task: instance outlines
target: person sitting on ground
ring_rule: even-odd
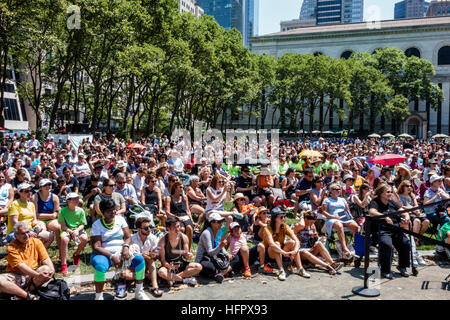
[[[300,242],[300,257],[307,260],[316,265],[324,266],[332,276],[343,267],[343,263],[334,262],[328,251],[322,242],[318,238],[318,234],[314,223],[318,217],[316,213],[310,210],[302,213],[300,220],[294,227],[294,232],[299,240]],[[318,258],[319,254],[326,262]]]
[[[218,242],[217,239],[217,235],[222,226],[224,219],[219,213],[213,212],[208,217],[204,224],[202,232],[199,241],[195,261],[203,266],[202,267],[201,274],[207,277],[215,279],[218,283],[222,283],[226,274],[233,269],[229,266],[223,270],[218,268],[212,261],[213,257],[220,253],[223,255],[227,254],[226,250],[224,249],[228,243],[226,239],[227,235],[226,232]]]
[[[83,194],[83,198],[86,203],[86,205],[87,209],[88,207],[90,220],[89,225],[91,225],[96,218],[94,203],[95,197],[102,192],[100,188],[100,177],[97,175],[91,175],[91,176]],[[81,201],[79,205],[83,205],[83,201]]]
[[[158,239],[151,231],[151,222],[149,218],[145,217],[141,217],[136,220],[135,224],[137,229],[137,233],[133,234],[131,238],[132,246],[137,246],[138,250],[143,256],[145,258],[146,266],[146,274],[148,278],[151,282],[151,293],[156,297],[162,297],[163,291],[159,289],[158,285],[157,276],[157,269],[155,263],[158,254]]]
[[[325,225],[328,237],[331,237],[333,229],[337,231],[339,240],[343,251],[344,258],[348,259],[351,257],[351,253],[347,246],[344,230],[344,226],[351,230],[353,234],[360,231],[360,227],[352,218],[348,204],[346,200],[338,195],[341,194],[341,187],[337,184],[332,184],[330,187],[330,196],[324,200],[322,207],[322,214],[327,218]]]
[[[275,199],[272,189],[274,186],[274,179],[273,179],[270,171],[271,171],[267,166],[263,166],[260,170],[260,174],[258,175],[256,179],[257,191],[257,195],[259,195],[263,200],[263,202],[266,202],[268,207],[271,208]]]
[[[159,255],[162,267],[158,271],[158,275],[162,278],[168,281],[171,286],[173,282],[182,282],[194,286],[198,283],[194,276],[200,273],[202,269],[202,265],[197,262],[190,263],[186,261],[192,259],[193,255],[189,248],[188,244],[189,240],[186,235],[181,232],[180,227],[180,222],[170,215],[166,221],[166,227],[168,231],[159,241],[158,246],[160,248]]]
[[[248,199],[245,197],[243,193],[236,193],[233,202],[234,205],[232,209],[232,212],[234,212],[234,216],[239,219],[238,220],[240,225],[244,232],[248,232],[249,230],[250,223],[251,219],[250,215],[257,211],[258,208],[252,205],[248,205],[247,203]]]
[[[437,238],[438,241],[442,241],[448,244],[450,244],[450,222],[446,222],[448,223],[443,224],[439,230],[438,229]],[[447,255],[447,258],[450,259],[450,250],[447,248],[445,248],[445,251]]]
[[[259,259],[258,258],[259,264],[259,270],[268,273],[272,273],[273,269],[269,265],[265,263],[265,248],[263,242],[263,231],[265,227],[267,227],[271,220],[268,217],[269,209],[263,206],[258,208],[253,226],[252,227],[254,238],[253,238],[257,243]]]
[[[90,261],[95,270],[94,274],[95,292],[95,300],[104,300],[103,295],[103,290],[106,279],[106,272],[114,265],[118,270],[127,261],[131,260],[129,268],[133,271],[133,277],[136,281],[135,299],[140,300],[149,300],[148,296],[143,292],[143,283],[145,276],[145,260],[141,254],[135,254],[131,255],[130,250],[131,238],[128,226],[124,218],[116,213],[116,203],[111,199],[103,199],[99,204],[102,218],[95,221],[90,232],[92,251]],[[125,269],[121,274],[121,278],[130,279],[125,278],[128,274]]]
[[[30,201],[32,192],[31,185],[24,183],[17,186],[19,199],[13,201],[8,211],[7,242],[15,240],[13,231],[14,225],[19,222],[26,222],[29,228],[34,228],[31,232],[31,237],[38,237],[43,242],[45,247],[48,248],[54,239],[53,234],[47,231],[46,226],[43,222],[38,220],[36,216],[36,211],[34,203]]]
[[[287,168],[286,174],[281,183],[281,188],[282,190],[285,194],[285,198],[289,200],[292,199],[292,196],[295,196],[295,186],[297,185],[298,181],[296,177],[295,176],[295,169],[291,168]]]
[[[77,248],[73,255],[73,264],[76,266],[80,266],[80,255],[88,242],[88,238],[84,229],[87,224],[85,213],[82,208],[78,207],[79,203],[80,197],[77,193],[70,193],[67,197],[67,206],[61,209],[58,215],[58,222],[60,223],[62,232],[61,235],[60,251],[61,263],[61,274],[67,274],[67,254],[69,241],[72,240],[77,244]]]
[[[210,185],[206,191],[207,203],[205,211],[205,218],[207,219],[209,215],[214,212],[218,213],[226,219],[228,225],[232,222],[233,218],[233,212],[228,212],[224,211],[224,203],[231,200],[231,193],[232,187],[231,183],[227,182],[225,178],[221,175],[216,174],[212,179]]]
[[[126,207],[125,200],[122,195],[114,191],[116,185],[114,179],[110,178],[104,180],[102,189],[102,193],[97,195],[94,200],[94,208],[97,215],[102,216],[102,212],[100,209],[99,205],[102,200],[108,199],[112,199],[116,206],[116,214],[123,216],[126,211]]]
[[[30,300],[35,300],[38,298],[34,295],[29,293],[43,284],[51,280],[55,271],[53,264],[42,242],[33,236],[27,222],[17,222],[14,226],[14,233],[15,239],[8,245],[7,250],[8,254],[7,257],[8,265],[4,274],[0,274],[0,292]]]
[[[250,249],[248,247],[247,240],[246,236],[242,232],[242,230],[238,222],[232,222],[230,225],[231,234],[229,236],[227,240],[227,250],[229,246],[231,254],[228,253],[230,261],[230,265],[234,272],[239,272],[244,268],[244,277],[251,277],[251,271],[249,265],[251,265],[256,261],[259,247],[255,246]]]
[[[310,278],[310,274],[306,272],[302,265],[299,253],[300,243],[290,227],[285,223],[286,213],[279,207],[275,207],[271,212],[270,224],[263,229],[263,243],[266,249],[266,261],[272,263],[275,261],[280,271],[278,277],[279,280],[284,281],[286,278],[286,273],[283,267],[283,257],[289,258],[289,259],[294,261],[297,269],[294,273],[306,278]],[[286,242],[286,234],[291,239]]]
[[[191,213],[189,209],[188,199],[184,192],[184,188],[183,183],[178,181],[173,184],[171,191],[171,196],[166,198],[166,213],[167,217],[173,217],[180,222],[180,230],[187,235],[188,239],[188,245],[189,251],[191,248],[193,235],[194,225]]]

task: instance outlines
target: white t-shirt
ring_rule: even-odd
[[[133,185],[136,191],[136,193],[138,197],[138,200],[140,197],[140,192],[144,185],[144,183],[145,177],[139,177],[137,173],[136,172],[133,176]]]
[[[131,238],[132,242],[132,244],[136,244],[140,249],[141,254],[142,253],[147,253],[152,251],[156,248],[158,244],[158,240],[156,236],[151,233],[148,236],[145,242],[143,244],[140,238],[138,233],[134,233]]]
[[[8,200],[9,195],[9,191],[11,188],[12,187],[11,184],[7,183],[4,183],[0,188],[0,206],[5,206]]]
[[[101,236],[102,247],[111,253],[114,254],[121,251],[124,242],[123,239],[124,237],[123,228],[128,227],[128,226],[125,220],[122,216],[116,215],[114,219],[114,225],[112,229],[107,229],[102,223],[102,219],[99,219],[93,223],[92,228],[90,232],[90,236]]]
[[[83,173],[79,174],[80,177],[84,177],[90,174],[86,173],[91,171],[88,164],[86,163],[81,164],[77,163],[75,165],[74,163],[74,168],[77,172],[81,172]]]

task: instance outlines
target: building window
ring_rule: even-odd
[[[323,55],[323,53],[318,51],[316,52],[314,52],[313,55],[316,56]]]
[[[14,87],[14,85],[10,83],[5,83],[4,90],[4,92],[14,93],[15,92]]]
[[[5,120],[11,120],[20,121],[20,119],[17,101],[16,99],[11,99],[5,98],[4,101],[4,114]]]
[[[450,46],[445,46],[441,48],[438,53],[438,65],[450,65]]]
[[[341,54],[341,58],[348,59],[350,58],[353,53],[353,52],[348,50],[346,51]]]
[[[405,55],[408,57],[415,56],[419,58],[420,58],[420,52],[417,48],[411,47],[413,48],[409,48],[405,51]]]

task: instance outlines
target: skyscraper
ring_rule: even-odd
[[[258,35],[259,31],[259,0],[244,0],[244,32],[243,36],[244,40],[244,46],[250,46],[249,38]]]
[[[362,0],[342,0],[342,6],[341,13],[342,23],[353,23],[362,22],[363,20],[363,15],[364,9],[363,11],[364,1]]]
[[[430,17],[439,16],[449,16],[450,14],[450,1],[444,0],[432,0],[430,4],[426,14],[426,16]]]
[[[394,13],[394,19],[417,18],[424,17],[427,11],[427,9],[430,3],[423,0],[403,0],[395,4]]]
[[[317,25],[326,24],[338,24],[342,22],[342,17],[341,13],[342,5],[342,0],[317,0]]]
[[[316,20],[317,16],[317,0],[303,0],[303,1],[300,14],[300,20],[305,21],[312,20]]]
[[[204,14],[208,15],[213,16],[218,23],[223,27],[228,30],[235,28],[244,34],[244,0],[198,0],[197,3],[204,11]]]

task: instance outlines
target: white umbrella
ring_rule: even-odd
[[[372,138],[380,138],[382,137],[378,134],[374,133],[372,134],[371,134],[367,137]]]
[[[409,138],[413,139],[414,137],[406,133],[402,133],[404,134],[400,134],[399,137],[402,137]]]
[[[444,134],[435,134],[437,135],[432,136],[433,139],[440,138],[450,138],[450,137]]]
[[[318,134],[321,132],[317,130],[315,130],[311,132],[313,133],[311,134]]]
[[[382,136],[385,138],[395,138],[395,136],[389,133],[385,134]]]

